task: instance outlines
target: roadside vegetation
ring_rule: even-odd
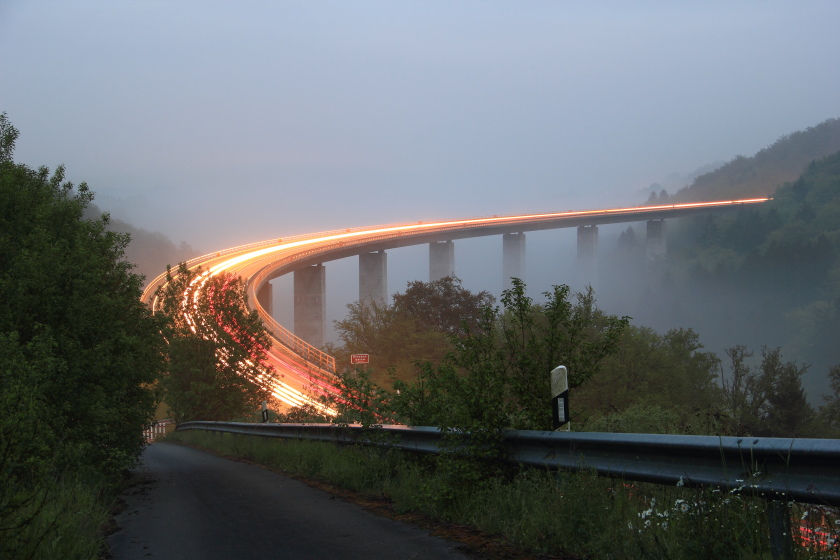
[[[682,327],[660,334],[652,329],[631,324],[629,318],[609,315],[598,308],[593,290],[575,294],[566,286],[556,286],[538,303],[526,295],[524,283],[514,278],[513,287],[503,293],[501,308],[489,304],[475,310],[472,321],[464,321],[458,331],[446,333],[433,324],[425,335],[415,324],[416,338],[439,336],[436,351],[444,355],[437,361],[416,359],[391,340],[392,321],[363,321],[365,334],[362,338],[347,320],[339,324],[344,353],[371,353],[379,367],[349,367],[337,377],[344,397],[323,402],[340,413],[333,422],[390,423],[439,426],[455,434],[463,430],[491,434],[502,429],[551,430],[549,371],[561,364],[568,367],[573,430],[592,431],[795,437],[840,437],[840,364],[829,369],[823,402],[814,407],[807,399],[801,382],[808,366],[784,358],[779,348],[761,348],[758,353],[742,344],[728,348],[723,359],[704,349],[697,332]],[[432,291],[457,293],[447,288],[458,285],[457,279],[448,278],[426,285],[425,291],[408,290],[394,298],[403,305],[411,304],[411,294]],[[351,305],[352,316],[403,313],[385,305],[369,307],[358,303]],[[327,421],[312,410],[296,409],[284,416],[290,421]],[[439,304],[446,309],[446,297]]]
[[[284,473],[354,491],[371,500],[387,500],[396,514],[412,513],[448,523],[476,528],[492,537],[501,538],[532,554],[563,558],[622,559],[654,558],[671,559],[768,559],[771,555],[765,504],[762,500],[727,492],[658,486],[597,477],[591,472],[557,474],[533,468],[503,467],[468,485],[454,474],[448,459],[361,446],[338,446],[319,442],[291,441],[204,432],[190,430],[171,434],[169,440],[205,448],[222,455],[246,459]],[[824,530],[826,538],[838,539],[839,526],[819,508],[795,508],[794,514],[809,530]],[[820,559],[837,558],[837,553],[802,541],[795,551],[797,558]]]

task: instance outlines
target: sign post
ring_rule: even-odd
[[[555,431],[570,431],[568,395],[569,393],[567,368],[561,365],[552,370],[550,377],[552,401],[552,415]]]

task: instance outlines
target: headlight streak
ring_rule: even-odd
[[[500,225],[508,222],[524,220],[537,221],[551,219],[606,215],[631,214],[658,210],[715,207],[726,205],[739,205],[763,202],[769,198],[752,199],[650,206],[599,210],[570,211],[565,212],[511,216],[503,217],[477,218],[438,222],[422,223],[366,229],[359,231],[332,234],[293,242],[283,243],[249,252],[227,260],[210,268],[208,273],[214,276],[232,267],[261,257],[273,253],[305,246],[321,244],[332,241],[392,233],[407,232],[457,227],[471,227],[485,225]]]

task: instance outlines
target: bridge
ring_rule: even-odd
[[[190,286],[185,296],[186,302],[200,292],[210,277],[225,272],[240,276],[245,280],[249,306],[259,313],[272,339],[267,361],[280,375],[272,394],[287,407],[308,404],[320,407],[317,396],[335,392],[335,359],[318,349],[324,342],[326,292],[324,262],[359,255],[359,299],[363,301],[387,301],[387,250],[429,243],[429,279],[436,280],[454,273],[454,240],[495,235],[503,236],[503,271],[505,278],[522,277],[525,232],[576,227],[578,235],[578,259],[584,264],[595,256],[598,225],[647,221],[647,257],[654,259],[665,255],[664,220],[703,214],[727,212],[761,204],[768,198],[504,216],[494,216],[443,221],[415,222],[338,230],[274,239],[236,247],[192,259],[185,264],[192,270],[201,267],[202,272]],[[294,332],[281,325],[270,315],[272,294],[270,280],[289,273],[294,273]],[[151,281],[141,297],[155,312],[159,307],[157,291],[166,284],[166,273]],[[206,317],[191,317],[195,321],[213,320]]]

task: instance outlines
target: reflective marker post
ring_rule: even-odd
[[[267,401],[263,401],[262,404],[262,421],[263,423],[267,423],[269,419],[268,407],[267,406]]]
[[[552,415],[555,431],[570,431],[568,396],[568,377],[567,368],[561,365],[552,370],[550,376],[552,400]]]

